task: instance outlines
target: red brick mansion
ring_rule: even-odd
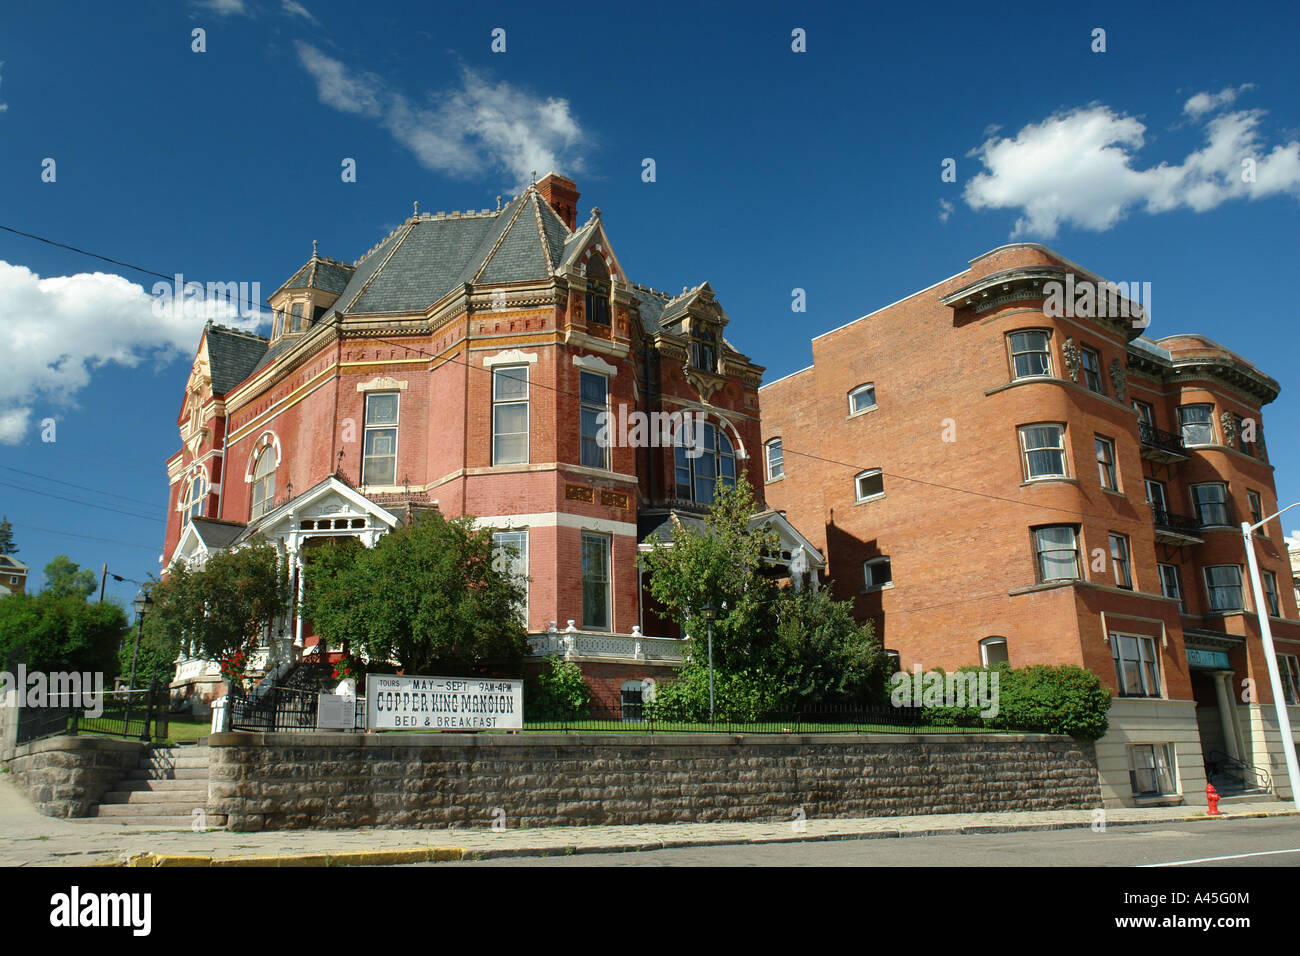
[[[355,536],[368,546],[420,507],[437,507],[445,516],[473,515],[511,549],[516,573],[527,580],[526,620],[535,654],[562,653],[581,663],[598,696],[610,699],[669,673],[683,660],[683,642],[645,606],[637,548],[675,513],[689,520],[705,511],[716,490],[744,473],[757,489],[763,486],[758,391],[762,371],[724,337],[729,319],[707,282],[672,296],[630,282],[596,207],[579,227],[577,188],[570,180],[552,173],[497,210],[415,214],[353,263],[314,255],[269,298],[274,317],[269,339],[211,324],[204,330],[177,419],[183,447],[167,461],[171,491],[164,562],[194,561],[260,534],[280,547],[302,591],[302,553],[332,536]],[[689,413],[699,419],[703,453],[598,440],[600,414]],[[259,665],[267,670],[291,661],[318,642],[310,622],[294,615],[267,637]],[[821,556],[778,514],[769,515],[787,553],[820,568]],[[176,684],[216,683],[210,661],[180,661]]]

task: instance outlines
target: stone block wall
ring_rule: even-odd
[[[139,765],[144,745],[136,741],[80,736],[74,737],[60,736],[37,741],[16,747],[5,763],[13,780],[30,798],[41,813],[56,817],[86,817],[104,794],[130,771]]]
[[[790,819],[798,808],[809,818],[880,816],[926,813],[1098,808],[1101,804],[1093,743],[1045,735],[674,736],[401,734],[315,735],[227,733],[210,736],[210,812],[227,814],[229,829],[252,830],[315,827],[488,827],[503,814],[506,827],[560,826]]]

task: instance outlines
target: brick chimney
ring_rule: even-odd
[[[540,195],[568,226],[570,230],[576,230],[576,217],[577,203],[580,195],[573,181],[554,172],[550,172],[536,185]]]

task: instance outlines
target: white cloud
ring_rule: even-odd
[[[0,444],[15,444],[28,437],[36,412],[74,407],[78,393],[89,385],[95,370],[109,363],[132,368],[147,358],[166,360],[193,355],[207,317],[228,325],[255,329],[262,316],[238,317],[238,306],[210,301],[196,309],[194,299],[178,301],[175,297],[163,304],[138,284],[114,274],[97,273],[43,278],[22,266],[0,261],[0,300],[6,303],[6,320],[0,324],[0,355],[4,355],[4,375],[0,377]]]
[[[465,178],[503,168],[524,184],[533,170],[541,174],[551,170],[580,172],[583,166],[579,148],[584,135],[566,99],[539,97],[503,81],[492,83],[469,68],[462,69],[459,88],[431,94],[427,106],[414,103],[401,93],[389,90],[381,78],[369,73],[351,70],[307,43],[298,42],[297,47],[301,64],[315,80],[320,101],[340,111],[366,116],[379,123],[429,170]]]
[[[939,215],[939,221],[946,223],[950,217],[955,208],[954,202],[944,199],[939,199],[940,210]]]
[[[316,17],[301,4],[291,0],[282,0],[282,10],[289,14],[299,16],[313,23],[319,23]]]
[[[1101,104],[1058,113],[1037,124],[1027,125],[1013,137],[991,137],[969,154],[980,159],[986,167],[967,184],[963,197],[972,209],[1014,209],[1020,212],[1011,236],[1035,235],[1050,239],[1063,224],[1100,232],[1110,229],[1134,208],[1152,214],[1184,208],[1199,212],[1212,209],[1230,200],[1289,195],[1300,198],[1300,141],[1269,147],[1259,137],[1261,110],[1244,110],[1217,115],[1204,124],[1205,144],[1176,163],[1137,168],[1137,154],[1145,145],[1146,127],[1138,119],[1120,114]],[[1244,159],[1254,162],[1253,181],[1245,174]]]
[[[221,16],[240,15],[250,15],[244,0],[200,0],[199,6]]]
[[[1240,93],[1253,89],[1254,84],[1246,83],[1234,89],[1226,88],[1215,94],[1200,92],[1188,99],[1184,105],[1184,113],[1196,120],[1204,114],[1232,104]]]
[[[0,102],[0,113],[7,111],[8,107],[8,103]],[[4,67],[3,61],[0,61],[0,68]]]

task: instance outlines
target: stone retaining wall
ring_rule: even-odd
[[[105,792],[113,788],[127,773],[139,765],[144,745],[137,741],[84,736],[58,736],[15,747],[5,763],[15,784],[25,791],[41,814],[58,817],[87,817]]]
[[[671,736],[406,734],[277,734],[225,733],[210,736],[210,813],[226,813],[230,830],[374,826],[485,827],[502,818],[508,827],[792,819],[798,809],[808,818],[880,816],[927,813],[1098,808],[1101,804],[1093,743],[1046,735]]]

